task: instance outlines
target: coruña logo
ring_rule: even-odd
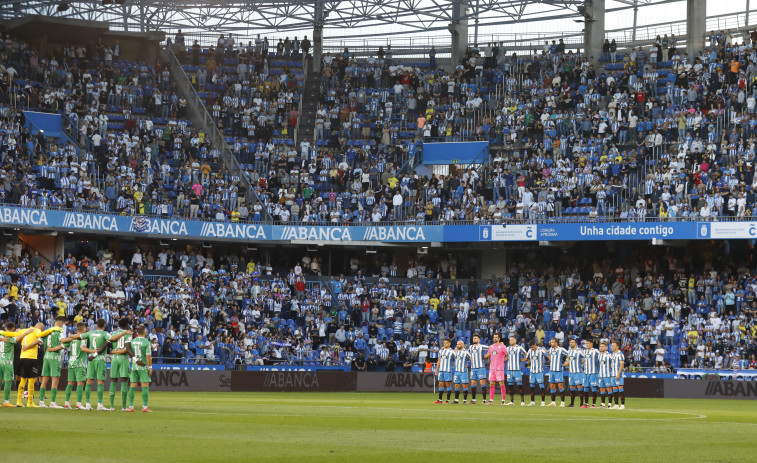
[[[148,228],[148,220],[143,216],[138,216],[133,218],[132,223],[132,227],[133,231],[140,232],[145,232]]]

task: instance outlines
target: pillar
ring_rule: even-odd
[[[312,53],[312,72],[320,72],[322,63],[323,51],[323,27],[315,27],[313,32]]]
[[[687,52],[691,58],[696,53],[704,48],[705,44],[706,24],[706,8],[707,0],[687,0]]]
[[[587,57],[593,57],[595,65],[597,65],[602,54],[602,48],[605,37],[605,0],[595,0],[591,1],[587,1],[583,10],[585,22],[584,35],[584,50]]]
[[[453,3],[453,8],[452,21],[448,27],[451,34],[451,71],[455,68],[460,60],[464,59],[468,44],[468,20],[465,16],[467,13],[467,0],[459,0]]]

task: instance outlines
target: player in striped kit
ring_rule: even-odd
[[[452,342],[448,339],[443,340],[443,347],[439,352],[436,366],[439,388],[439,395],[438,400],[433,403],[441,404],[444,391],[448,392],[445,403],[449,404],[452,388],[452,384],[453,376],[452,372],[453,364],[453,351],[450,347]]]
[[[584,401],[584,407],[588,409],[589,403],[589,396],[592,395],[592,403],[591,408],[595,408],[597,397],[598,381],[597,377],[598,369],[598,359],[599,351],[594,348],[593,340],[589,339],[585,341],[586,343],[586,348],[584,352],[583,363],[584,377],[583,381]]]
[[[574,407],[576,393],[578,392],[580,401],[581,408],[584,404],[584,401],[582,392],[583,382],[583,377],[582,362],[584,354],[582,350],[578,348],[577,340],[575,338],[570,340],[569,344],[570,348],[568,352],[568,359],[566,363],[569,370],[569,384],[571,401],[568,407]]]
[[[618,409],[625,409],[624,382],[623,373],[625,362],[625,354],[620,349],[618,341],[613,341],[611,345],[612,352],[611,371],[613,378],[613,394],[615,398],[615,404],[613,408]],[[620,407],[618,404],[619,398],[621,402]]]
[[[550,385],[551,401],[548,406],[556,406],[555,400],[557,391],[559,390],[561,400],[560,407],[565,407],[564,380],[564,371],[563,373],[564,359],[568,356],[568,351],[562,347],[559,346],[556,339],[552,338],[550,341],[550,348],[548,352],[550,359],[550,366],[549,381]]]
[[[543,348],[539,348],[535,340],[531,341],[530,348],[526,355],[526,361],[529,365],[529,372],[531,396],[531,400],[528,406],[535,406],[535,395],[537,387],[540,391],[541,399],[541,406],[545,406],[544,372],[544,367],[546,352]]]
[[[488,351],[483,359],[490,359],[489,384],[490,394],[489,405],[493,404],[493,400],[496,384],[498,383],[500,388],[502,403],[506,404],[505,369],[505,361],[507,357],[507,348],[501,341],[501,337],[500,333],[494,333],[493,336],[494,343],[488,347]],[[484,398],[486,397],[484,391]]]
[[[460,389],[462,387],[464,391],[464,397],[463,404],[467,403],[468,390],[469,384],[469,378],[468,365],[470,361],[470,354],[463,341],[461,340],[457,342],[456,347],[453,353],[455,371],[454,373],[453,380],[455,391],[455,398],[453,404],[458,404]]]
[[[480,385],[483,398],[483,403],[486,403],[486,366],[484,360],[484,350],[487,349],[487,346],[480,344],[480,337],[477,333],[472,335],[472,343],[468,349],[470,356],[471,369],[470,372],[470,389],[472,397],[471,404],[476,404],[476,386]]]
[[[608,394],[612,393],[613,381],[611,367],[613,355],[607,350],[607,342],[603,340],[600,343],[598,359],[599,365],[598,382],[601,398],[601,408],[605,407],[606,398]]]
[[[522,365],[525,360],[526,351],[522,346],[518,345],[515,336],[511,336],[509,339],[510,347],[508,348],[507,363],[507,374],[510,396],[510,401],[505,405],[514,405],[514,393],[515,385],[517,385],[521,396],[521,405],[525,406],[524,388],[522,382]]]

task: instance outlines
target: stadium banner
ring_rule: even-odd
[[[664,379],[664,397],[667,399],[671,398],[692,399],[724,399],[747,400],[757,400],[757,381],[740,381],[728,380]]]
[[[591,223],[539,224],[537,239],[541,241],[570,241],[593,240],[690,240],[697,239],[697,224],[693,222],[627,222],[605,223]]]
[[[185,392],[231,392],[231,372],[222,369],[218,370],[208,370],[198,371],[167,369],[159,370],[153,369],[150,386],[150,391]],[[68,369],[64,368],[61,373],[61,378],[68,378]],[[107,369],[106,384],[110,384],[110,369]]]
[[[407,225],[385,226],[380,225],[368,226],[332,226],[294,225],[278,225],[272,226],[271,239],[275,241],[321,241],[344,242],[362,241],[369,242],[401,242],[414,243],[441,242],[445,240],[445,226],[437,225]]]
[[[627,379],[631,378],[636,379],[676,379],[679,377],[677,374],[667,373],[637,373],[625,372],[623,376]]]
[[[698,238],[703,239],[757,239],[757,222],[701,222],[697,224]]]
[[[280,365],[248,365],[246,368],[247,371],[350,371],[350,367],[346,366],[302,366]]]
[[[757,381],[757,370],[714,370],[692,369],[677,369],[677,376],[682,379],[696,379],[719,380]]]
[[[352,392],[356,391],[357,373],[353,372],[319,371],[233,371],[231,377],[231,390],[235,392]]]
[[[390,372],[361,372],[357,374],[357,392],[432,392],[434,389],[435,375],[430,373]]]
[[[153,363],[153,370],[176,370],[199,371],[213,371],[226,370],[225,365],[215,364],[175,364]]]
[[[478,241],[534,241],[537,239],[538,231],[537,225],[533,224],[529,225],[491,225],[469,226],[449,226],[450,233],[445,233],[445,241],[463,241],[468,240],[477,233]],[[469,231],[458,231],[462,229],[468,228],[472,229]]]

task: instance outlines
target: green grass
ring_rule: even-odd
[[[757,401],[629,399],[626,410],[512,407],[473,405],[432,405],[432,394],[304,393],[165,393],[151,393],[152,414],[111,412],[0,408],[0,432],[3,461],[46,462],[61,461],[91,462],[144,461],[271,461],[290,462],[323,461],[379,462],[432,461],[668,461],[755,461],[754,438],[757,428]],[[140,406],[140,396],[137,390],[135,405]]]

